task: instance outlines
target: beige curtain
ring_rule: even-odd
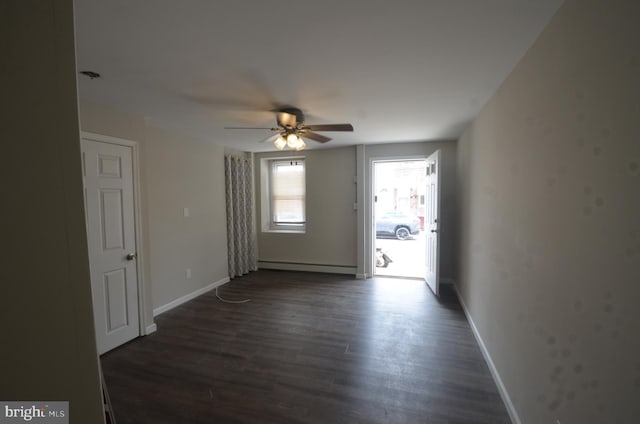
[[[228,245],[228,265],[230,279],[257,270],[256,247],[253,213],[252,161],[248,159],[230,156],[225,156],[225,171]]]

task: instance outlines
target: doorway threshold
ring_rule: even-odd
[[[402,276],[391,275],[385,274],[374,274],[374,278],[396,279],[410,280],[417,281],[424,281],[423,277]]]

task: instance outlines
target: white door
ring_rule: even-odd
[[[140,335],[139,322],[134,207],[132,147],[90,140],[82,139],[82,148],[87,227],[94,315],[98,353],[102,354]]]
[[[440,207],[440,193],[439,189],[440,183],[439,156],[439,149],[427,158],[426,183],[427,183],[425,201],[426,263],[425,280],[434,293],[439,296],[439,257]]]

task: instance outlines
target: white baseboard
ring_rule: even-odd
[[[366,279],[368,278],[366,273],[356,273],[355,275],[356,279]]]
[[[145,328],[145,332],[144,335],[149,335],[157,331],[157,327],[155,323],[154,323],[150,325],[149,325]]]
[[[210,284],[202,288],[174,300],[153,310],[154,317],[174,308],[195,298],[224,284],[230,281],[229,277],[225,277],[225,278]]]
[[[357,268],[355,267],[338,265],[321,265],[315,264],[295,263],[268,261],[258,261],[258,268],[261,269],[284,270],[296,271],[317,272],[341,274],[347,274],[356,275]]]
[[[484,343],[472,318],[464,300],[459,291],[457,285],[453,284],[458,298],[461,304],[467,319],[485,360],[488,365],[489,369],[496,384],[502,399],[506,407],[513,424],[521,424],[521,421],[501,378]]]

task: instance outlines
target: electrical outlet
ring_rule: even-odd
[[[191,279],[192,275],[191,274],[191,269],[189,268],[188,267],[185,271],[185,275],[186,279]]]
[[[190,212],[188,207],[184,207],[183,212],[184,217],[187,218],[190,216]]]

